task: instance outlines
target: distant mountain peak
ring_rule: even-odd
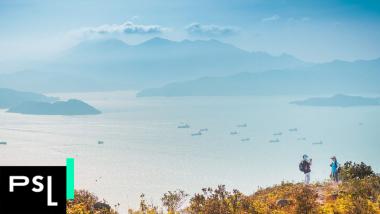
[[[194,40],[186,39],[179,41],[180,42],[175,41],[160,37],[156,37],[149,39],[137,45],[137,46],[158,45],[178,44],[195,44],[193,45],[200,44],[219,44],[232,46],[236,48],[235,46],[227,44],[215,39],[201,40]]]
[[[80,43],[77,46],[73,47],[77,50],[89,50],[93,49],[102,50],[116,50],[124,48],[128,46],[126,43],[118,39],[103,39],[101,40],[90,40],[84,41]]]
[[[237,49],[241,49],[233,45],[226,43],[223,42],[219,40],[215,39],[199,40],[193,40],[185,39],[181,41],[181,43],[186,44],[211,44],[216,45],[229,46]]]
[[[154,38],[147,40],[144,42],[138,45],[139,46],[158,45],[165,45],[175,43],[175,41],[174,41],[160,37],[154,37]]]

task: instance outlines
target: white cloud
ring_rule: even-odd
[[[262,22],[271,22],[276,21],[280,19],[280,16],[276,14],[275,15],[268,17],[262,19]]]
[[[238,33],[239,29],[235,27],[228,26],[208,25],[204,25],[197,23],[193,23],[186,27],[186,31],[190,34],[192,35],[205,36],[215,37],[226,36],[232,35]]]
[[[165,31],[167,29],[159,25],[146,25],[136,24],[130,21],[127,21],[121,24],[109,24],[93,27],[87,27],[72,31],[68,34],[83,38],[93,37],[114,36],[126,35],[130,35],[135,34],[133,35],[159,34]]]
[[[288,21],[293,22],[307,22],[311,20],[309,17],[302,17],[298,18],[294,17],[290,17],[289,19],[288,17]]]

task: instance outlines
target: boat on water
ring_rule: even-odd
[[[296,128],[291,128],[287,130],[289,130],[289,132],[295,132],[299,130]]]
[[[0,145],[7,145],[7,142],[3,141],[0,141]]]
[[[104,144],[104,141],[98,141],[98,143],[99,145]]]
[[[239,124],[236,126],[242,128],[247,127],[247,124],[245,123],[243,124]]]
[[[277,138],[278,139],[273,139],[268,142],[272,143],[277,143],[281,141]]]
[[[191,136],[201,136],[202,134],[202,132],[198,131],[199,132],[192,133]]]
[[[188,124],[184,123],[185,124],[181,124],[176,127],[178,128],[190,128],[190,126]]]
[[[239,133],[236,131],[232,131],[231,130],[230,135],[237,135]]]
[[[203,128],[198,131],[202,132],[207,132],[208,130],[208,128]]]
[[[316,145],[322,145],[323,143],[323,141],[318,141],[320,142],[314,142],[311,144]]]
[[[282,132],[277,132],[272,134],[274,135],[272,136],[281,136],[282,134]]]
[[[250,138],[242,138],[241,141],[245,142],[246,141],[250,141]]]

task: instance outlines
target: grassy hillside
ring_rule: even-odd
[[[371,168],[363,163],[359,164],[348,162],[342,166],[341,177],[343,181],[338,184],[331,182],[316,183],[309,185],[305,185],[301,183],[283,183],[268,188],[260,189],[252,195],[245,195],[235,189],[231,192],[227,191],[224,185],[221,185],[216,188],[205,188],[200,192],[189,198],[185,192],[180,190],[166,192],[162,198],[162,210],[156,206],[147,204],[142,194],[139,211],[130,210],[127,212],[132,214],[159,213],[185,213],[216,214],[271,213],[283,214],[290,213],[335,213],[342,214],[347,213],[351,214],[364,213],[380,213],[380,177],[373,172]],[[110,207],[100,210],[93,209],[97,200],[93,196],[89,196],[87,191],[77,192],[77,197],[74,202],[68,203],[68,213],[92,213],[115,214],[118,213]],[[126,211],[120,211],[120,213],[126,213]],[[117,210],[117,206],[113,207]]]

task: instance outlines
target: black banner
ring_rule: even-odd
[[[66,214],[66,166],[0,166],[0,214]]]

